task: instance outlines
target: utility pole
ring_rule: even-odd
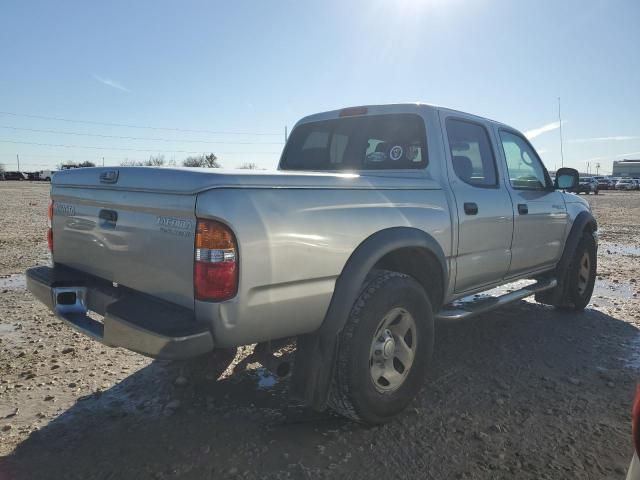
[[[599,174],[600,163],[596,163],[595,167],[596,169],[596,175],[600,175]]]
[[[17,162],[17,168],[19,172],[20,170],[20,161],[19,156],[20,155],[16,154]]]
[[[105,164],[104,161],[104,157],[102,157],[102,164],[103,168]]]
[[[559,124],[560,142],[561,164],[562,168],[564,166],[563,147],[562,123],[561,114],[561,104],[560,97],[558,97],[558,114]]]

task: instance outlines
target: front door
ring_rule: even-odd
[[[508,187],[514,203],[514,231],[512,247],[512,257],[508,276],[514,276],[548,267],[554,266],[560,258],[562,252],[567,224],[567,213],[562,194],[553,189],[548,173],[534,149],[520,133],[505,129],[499,129],[498,133],[508,173]]]
[[[499,180],[499,173],[495,159],[494,149],[487,126],[461,114],[456,114],[443,119],[448,141],[448,174],[456,204],[458,219],[458,244],[456,262],[457,266],[455,286],[455,292],[462,292],[500,281],[507,273],[511,259],[511,245],[513,229],[513,210],[509,194]]]

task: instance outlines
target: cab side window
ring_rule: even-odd
[[[526,140],[520,136],[510,132],[501,130],[500,133],[501,140],[506,160],[509,178],[512,187],[516,189],[525,189],[542,190],[546,188],[547,184],[547,175],[544,166],[536,153]]]
[[[479,124],[451,118],[446,120],[446,126],[449,145],[454,172],[459,179],[470,185],[480,187],[497,187],[497,176],[494,153],[486,129]]]

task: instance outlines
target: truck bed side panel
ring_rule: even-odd
[[[450,216],[442,189],[418,189],[412,188],[355,190],[344,189],[217,189],[198,195],[196,216],[223,220],[234,230],[239,244],[240,274],[239,292],[236,298],[222,303],[196,302],[196,316],[201,319],[208,318],[212,321],[216,344],[224,347],[311,332],[320,326],[332,297],[335,281],[352,253],[367,237],[380,230],[397,226],[408,226],[429,232],[440,244],[447,257],[451,254]]]

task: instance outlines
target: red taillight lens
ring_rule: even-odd
[[[53,252],[53,237],[52,224],[54,208],[53,204],[53,200],[50,200],[49,203],[47,212],[48,218],[48,223],[47,238],[48,248],[50,252]]]
[[[636,386],[636,394],[633,405],[632,410],[632,436],[636,453],[640,456],[640,384]]]
[[[197,300],[212,301],[222,301],[233,297],[237,292],[238,283],[237,246],[233,232],[225,225],[217,221],[199,219],[197,222],[195,242],[194,273],[194,295]]]

